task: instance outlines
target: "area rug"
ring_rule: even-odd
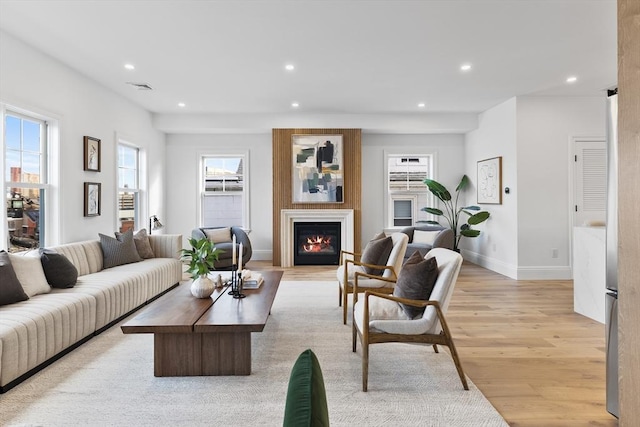
[[[67,426],[72,425],[95,426],[282,426],[288,381],[291,369],[298,355],[309,347],[315,352],[321,364],[326,388],[330,419],[332,426],[507,426],[505,422],[474,384],[469,382],[470,391],[464,391],[449,354],[443,350],[437,354],[429,347],[405,344],[386,344],[371,346],[369,392],[361,392],[361,352],[351,352],[351,327],[342,324],[342,310],[338,307],[337,286],[332,282],[282,282],[264,332],[252,334],[252,375],[237,377],[186,377],[154,378],[153,373],[153,337],[147,334],[123,335],[118,327],[114,327],[94,338],[0,397],[0,426]]]

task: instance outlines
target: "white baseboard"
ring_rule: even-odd
[[[517,279],[517,266],[507,264],[502,261],[479,254],[465,249],[461,249],[461,253],[464,259],[478,265],[513,279]]]
[[[573,276],[571,266],[532,266],[528,267],[518,267],[518,280],[572,280]]]
[[[503,261],[488,257],[487,256],[463,249],[462,252],[464,259],[488,269],[516,280],[570,280],[573,278],[571,266],[535,266],[519,267],[515,265],[504,263]]]
[[[252,250],[252,257],[251,259],[259,261],[272,261],[273,259],[272,250]]]

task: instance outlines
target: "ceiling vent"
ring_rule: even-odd
[[[127,84],[132,86],[138,90],[153,90],[153,89],[150,85],[145,83],[127,82]]]

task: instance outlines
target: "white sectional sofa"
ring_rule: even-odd
[[[137,262],[104,269],[102,248],[99,240],[66,244],[50,248],[67,257],[78,270],[78,280],[74,287],[65,289],[54,288],[48,293],[33,296],[27,300],[0,307],[0,392],[4,392],[83,342],[107,328],[131,312],[156,298],[179,283],[182,278],[182,264],[179,259],[179,251],[182,247],[182,235],[153,235],[148,237],[155,257]]]

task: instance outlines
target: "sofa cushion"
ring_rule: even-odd
[[[133,238],[136,250],[140,258],[145,259],[155,258],[155,255],[151,247],[147,230],[143,228],[134,234],[133,233]],[[120,240],[119,236],[124,233],[116,232],[115,234],[117,239]]]
[[[40,248],[40,259],[46,279],[50,286],[54,288],[70,288],[75,285],[78,277],[78,271],[71,261],[65,256],[50,249]]]
[[[95,299],[88,295],[75,293],[75,289],[53,289],[51,293],[37,296],[9,306],[0,307],[0,341],[2,345],[2,356],[0,360],[0,382],[3,386],[44,362],[83,338],[92,334],[95,330]]]
[[[70,243],[55,246],[48,248],[67,257],[78,270],[78,276],[82,276],[101,271],[103,268],[103,251],[99,239],[94,240]]]
[[[10,260],[8,252],[0,251],[0,306],[14,303],[26,300],[29,298],[22,288],[21,284],[16,275]]]
[[[205,229],[204,232],[209,240],[215,243],[219,243],[232,242],[231,230],[230,227],[223,227],[225,228]]]
[[[417,228],[414,232],[413,239],[412,243],[432,245],[437,237],[441,232],[440,230],[433,231],[417,230]]]
[[[103,253],[103,268],[105,269],[120,265],[142,261],[137,251],[133,239],[133,231],[129,230],[128,232],[122,233],[116,238],[104,235],[99,232],[100,242]]]
[[[39,294],[49,293],[51,290],[44,273],[38,251],[33,251],[29,253],[15,254],[9,254],[10,260],[16,275],[28,297],[32,297]]]
[[[438,267],[435,257],[424,259],[417,250],[409,258],[400,271],[393,295],[402,298],[417,300],[428,300],[430,296],[438,276]],[[424,308],[416,307],[405,304],[400,304],[409,318],[414,318],[420,315],[424,312]]]

